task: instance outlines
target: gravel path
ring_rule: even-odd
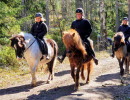
[[[90,84],[84,85],[85,81],[80,80],[80,86],[81,84],[79,91],[74,91],[74,83],[70,75],[70,68],[69,64],[64,64],[66,63],[60,64],[55,68],[57,69],[55,75],[54,82],[53,80],[50,84],[46,84],[46,81],[48,76],[37,75],[38,85],[38,86],[33,88],[29,86],[31,85],[30,84],[31,78],[30,80],[26,79],[21,83],[19,83],[15,85],[0,89],[0,100],[130,100],[130,74],[126,77],[125,75],[124,80],[125,84],[121,84],[120,80],[119,71],[119,67],[116,59],[108,58],[104,58],[106,59],[102,59],[99,61],[99,65],[94,67],[94,71],[92,74],[92,76]]]

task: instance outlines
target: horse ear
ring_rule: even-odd
[[[16,37],[12,37],[10,38],[8,39],[12,41],[12,40]]]
[[[121,43],[125,44],[125,40],[124,37],[122,37],[121,42]]]
[[[11,35],[13,36],[10,38],[8,39],[13,40],[16,36],[16,35]]]
[[[64,32],[62,32],[62,35],[64,35]]]
[[[74,38],[75,34],[75,33],[73,33],[72,35]]]

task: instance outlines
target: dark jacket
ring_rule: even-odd
[[[31,29],[31,33],[32,35],[37,37],[41,39],[43,39],[43,38],[47,33],[48,29],[46,24],[45,23],[41,21],[42,22],[37,23],[39,22],[34,23]]]
[[[127,38],[130,36],[130,27],[127,25],[121,25],[118,29],[117,33],[118,32],[123,32],[126,39]]]
[[[91,25],[89,21],[85,19],[80,19],[82,20],[76,20],[72,22],[71,28],[76,30],[79,34],[83,41],[85,40],[83,39],[87,39],[90,35],[92,31]]]

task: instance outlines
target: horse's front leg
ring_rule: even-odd
[[[78,90],[79,88],[79,77],[80,67],[79,65],[76,72],[75,85],[75,90]]]
[[[71,75],[75,83],[75,67],[73,65],[69,65],[71,66]]]
[[[122,59],[123,60],[119,59],[118,60],[120,68],[120,75],[123,76],[124,74],[123,63],[124,65],[125,58],[122,58]]]
[[[32,66],[32,63],[30,67],[32,79],[31,86],[35,87],[36,85],[36,78],[35,74],[37,69],[38,63],[39,62],[35,62]]]

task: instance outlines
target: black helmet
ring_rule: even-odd
[[[128,22],[128,18],[126,17],[124,17],[123,20],[127,20]]]
[[[42,13],[36,13],[35,17],[39,17],[43,18],[43,17]]]
[[[82,8],[77,8],[76,13],[83,13],[84,12]]]

